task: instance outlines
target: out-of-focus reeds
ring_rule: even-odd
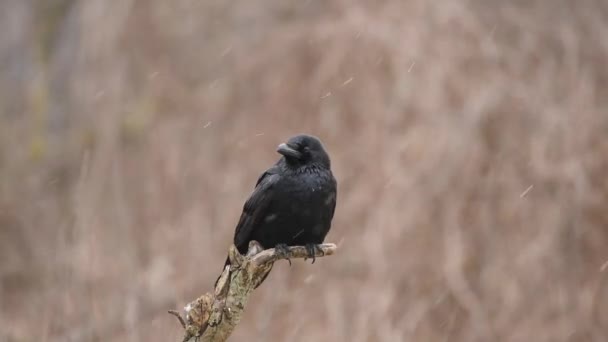
[[[320,135],[329,151],[339,184],[338,207],[328,241],[340,244],[337,254],[314,264],[277,264],[269,279],[256,292],[232,341],[608,341],[608,266],[601,267],[608,259],[608,8],[608,1],[419,1],[195,1],[13,0],[0,4],[0,341],[93,341],[176,340],[181,329],[166,312],[209,290],[220,271],[243,204],[260,173],[278,158],[274,147],[292,134],[304,132]]]

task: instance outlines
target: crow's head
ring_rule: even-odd
[[[290,165],[294,165],[315,164],[330,169],[330,159],[321,142],[317,137],[302,134],[304,135],[298,135],[291,138],[285,143],[280,144],[278,147],[277,152],[283,155],[286,162]]]

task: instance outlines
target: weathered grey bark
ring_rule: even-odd
[[[288,259],[307,258],[308,254],[304,246],[289,247],[288,252],[284,254],[274,249],[263,250],[257,242],[253,241],[249,244],[249,250],[246,256],[241,255],[233,244],[230,249],[229,254],[231,265],[226,267],[222,273],[213,293],[207,293],[185,306],[185,319],[177,311],[168,311],[177,317],[185,330],[183,342],[201,338],[203,342],[217,342],[226,341],[229,336],[239,322],[250,295],[255,288],[271,269],[273,263],[280,259]],[[335,244],[322,244],[315,250],[315,258],[333,254],[337,248]]]

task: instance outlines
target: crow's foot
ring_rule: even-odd
[[[315,244],[306,244],[305,246],[307,253],[308,257],[304,259],[306,260],[308,258],[312,258],[312,263],[310,264],[314,264],[316,260],[316,252],[319,252],[323,257],[324,253],[322,249],[321,249],[319,245]]]
[[[288,256],[289,256],[289,247],[285,244],[277,244],[275,247],[277,254],[280,258],[286,259],[289,263],[290,267],[292,265],[291,261]]]

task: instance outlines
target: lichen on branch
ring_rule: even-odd
[[[227,265],[220,276],[213,293],[206,293],[185,306],[185,319],[176,311],[171,310],[170,313],[177,317],[185,331],[182,341],[186,342],[192,339],[201,340],[205,342],[221,342],[226,340],[240,321],[243,311],[252,292],[270,271],[274,262],[281,259],[305,259],[310,256],[309,252],[314,252],[314,258],[332,255],[337,248],[335,244],[322,244],[311,250],[303,246],[292,246],[283,250],[271,249],[263,250],[260,244],[255,241],[250,241],[247,255],[241,255],[233,244],[230,248],[229,255],[231,265]]]

